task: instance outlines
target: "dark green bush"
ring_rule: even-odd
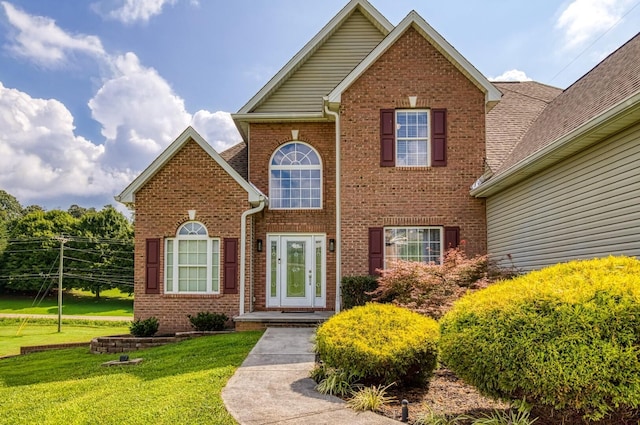
[[[335,315],[318,328],[316,342],[316,347],[322,361],[328,366],[356,376],[360,380],[369,384],[389,384],[393,382],[410,384],[415,383],[422,383],[429,378],[437,362],[437,343],[439,335],[438,326],[436,321],[403,308],[388,304],[377,304],[371,303],[364,306],[358,306]]]
[[[220,331],[224,329],[226,323],[229,319],[229,317],[223,313],[198,312],[196,316],[187,315],[193,328],[198,331]]]
[[[140,337],[150,337],[154,335],[158,331],[159,325],[158,319],[155,317],[150,317],[144,320],[139,319],[135,321],[130,324],[130,332],[133,336]]]
[[[486,395],[506,399],[524,399],[528,402],[562,411],[566,414],[577,413],[588,419],[599,419],[609,415],[619,415],[640,407],[640,260],[621,257],[572,262],[551,267],[494,285],[459,300],[441,321],[441,351],[443,362],[459,376]]]
[[[358,306],[364,305],[372,300],[372,295],[369,293],[377,289],[378,285],[376,276],[344,276],[341,281],[342,307],[345,310]]]

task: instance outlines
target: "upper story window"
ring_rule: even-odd
[[[167,238],[165,244],[165,293],[220,293],[220,239],[210,238],[206,228],[201,222],[187,222],[178,229],[175,238]]]
[[[282,146],[273,154],[270,164],[269,205],[270,209],[320,209],[322,205],[321,189],[322,185],[322,168],[319,155],[311,146],[301,142],[291,142]]]
[[[447,109],[381,109],[380,114],[380,166],[385,167],[443,167],[447,165]]]
[[[396,110],[396,166],[428,166],[430,146],[429,137],[429,112],[426,110]]]

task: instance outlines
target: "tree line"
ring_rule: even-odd
[[[57,285],[61,251],[62,255],[63,289],[87,289],[99,297],[102,290],[116,288],[125,293],[133,293],[133,224],[110,204],[100,210],[73,205],[66,211],[57,209],[46,211],[41,206],[33,205],[24,208],[16,198],[4,190],[0,190],[0,293],[41,293]]]

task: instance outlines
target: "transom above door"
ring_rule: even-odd
[[[326,307],[326,289],[325,234],[268,234],[267,239],[268,254],[267,259],[267,307],[293,307],[297,308]]]

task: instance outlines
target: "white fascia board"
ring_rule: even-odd
[[[446,57],[477,86],[485,93],[485,103],[491,107],[502,98],[502,93],[482,74],[415,11],[411,11],[381,43],[328,95],[328,102],[333,103],[341,103],[341,94],[347,89],[387,50],[412,26],[426,38]]]
[[[277,122],[300,121],[322,121],[325,117],[322,112],[292,112],[290,113],[239,113],[231,114],[232,119],[237,122]]]
[[[640,115],[640,92],[636,93],[586,122],[572,131],[560,137],[551,143],[518,162],[498,175],[487,180],[470,191],[470,195],[477,197],[487,197],[496,193],[505,188],[517,183],[535,173],[531,172],[532,168],[552,158],[554,163],[565,159],[574,153],[569,147],[578,146],[585,141],[593,131],[610,126],[610,134],[623,130],[616,124],[617,118],[623,118],[629,114]],[[562,151],[563,155],[557,156]]]
[[[274,90],[278,87],[312,54],[321,46],[324,42],[343,22],[357,7],[379,28],[384,29],[383,33],[386,35],[393,29],[393,25],[366,0],[352,0],[323,27],[288,63],[255,95],[238,111],[238,114],[245,114],[249,113],[258,105]]]
[[[116,201],[127,204],[135,202],[135,194],[186,144],[188,140],[192,139],[238,183],[248,193],[248,200],[251,204],[256,203],[263,199],[267,199],[265,195],[239,175],[237,171],[226,162],[216,151],[196,130],[189,126],[184,130],[182,134],[163,151],[140,175],[131,182],[127,188],[123,190],[121,194],[115,197]]]

